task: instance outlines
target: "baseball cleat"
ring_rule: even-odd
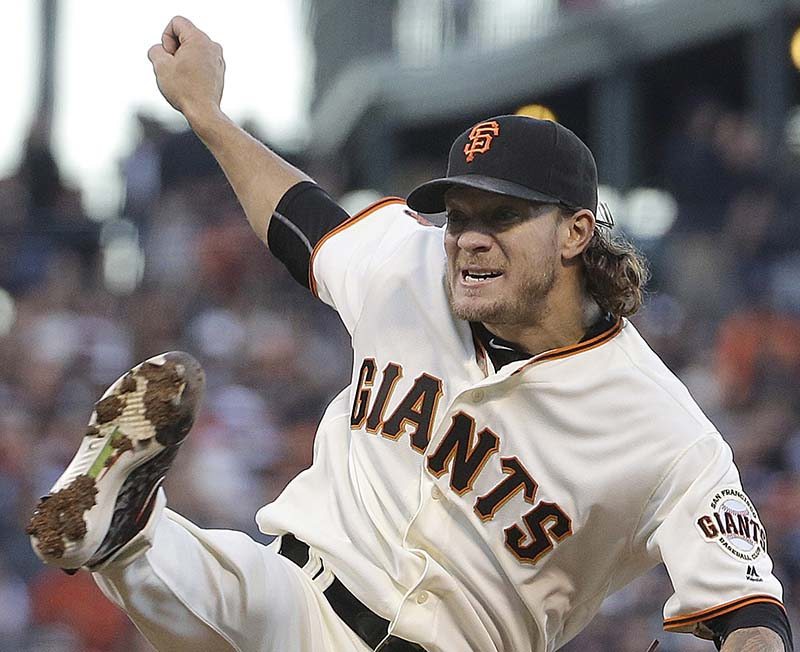
[[[76,455],[45,497],[40,500],[26,530],[36,554],[46,563],[71,571],[82,567],[91,569],[109,560],[145,526],[152,510],[158,489],[181,444],[192,426],[204,386],[204,374],[200,365],[194,358],[184,352],[168,352],[149,359],[130,370],[109,387],[97,403]]]

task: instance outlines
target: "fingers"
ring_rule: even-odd
[[[155,44],[149,48],[147,55],[152,64],[155,66],[161,61],[170,57],[170,55],[165,49],[162,44]]]
[[[171,20],[171,24],[176,34],[182,33],[186,34],[198,28],[188,19],[182,16],[178,15]],[[184,40],[182,37],[181,42]]]
[[[174,55],[178,48],[192,32],[199,32],[192,22],[186,18],[181,16],[175,16],[168,24],[162,35],[162,45],[165,51],[169,54]]]
[[[167,54],[174,55],[179,47],[179,42],[177,36],[170,30],[171,22],[162,35],[161,42],[162,47]]]

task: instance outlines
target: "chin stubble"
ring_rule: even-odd
[[[468,321],[498,324],[531,324],[537,321],[547,298],[555,283],[555,273],[554,264],[551,260],[538,275],[532,275],[525,279],[523,287],[508,300],[503,301],[503,297],[494,298],[488,303],[481,305],[472,305],[466,306],[458,305],[453,295],[453,281],[446,283],[446,287],[449,303],[453,312],[457,317]]]

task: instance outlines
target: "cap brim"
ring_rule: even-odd
[[[418,186],[408,195],[407,203],[410,208],[421,213],[440,213],[446,210],[444,199],[445,193],[453,187],[471,188],[502,195],[533,201],[558,204],[563,203],[560,199],[536,191],[516,183],[497,178],[480,175],[462,175],[431,180]]]

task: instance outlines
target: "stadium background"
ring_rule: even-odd
[[[650,257],[653,275],[646,307],[633,320],[731,442],[743,479],[762,516],[795,631],[800,590],[800,174],[800,3],[795,0],[381,0],[297,0],[315,60],[307,135],[277,149],[316,178],[353,212],[385,193],[403,195],[419,180],[442,174],[450,139],[479,117],[518,110],[555,117],[585,138],[597,155],[604,199],[612,206],[619,230],[637,243]],[[207,368],[209,384],[205,407],[167,485],[171,505],[202,525],[244,529],[257,538],[252,514],[310,461],[315,425],[327,401],[348,381],[350,360],[347,339],[334,313],[313,301],[257,243],[214,161],[184,126],[141,111],[126,117],[139,133],[118,167],[107,172],[121,181],[120,199],[100,215],[87,208],[80,187],[61,172],[49,129],[59,105],[56,77],[58,1],[37,3],[38,92],[12,169],[0,185],[0,652],[144,651],[148,646],[84,573],[72,577],[41,567],[22,532],[33,504],[72,455],[93,401],[111,380],[138,360],[175,347],[193,352]],[[708,650],[711,644],[661,632],[660,612],[671,588],[663,571],[656,570],[608,600],[592,625],[565,650],[641,652],[657,637],[665,652]],[[268,87],[272,61],[251,84]],[[262,111],[282,101],[264,91]]]

